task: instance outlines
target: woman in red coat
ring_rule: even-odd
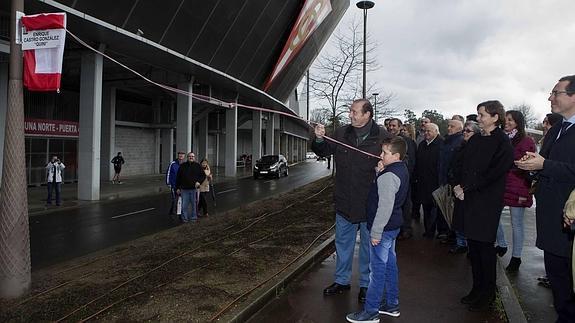
[[[512,257],[509,264],[505,269],[509,272],[517,272],[521,263],[521,256],[524,238],[524,223],[523,219],[526,208],[531,207],[533,203],[532,195],[529,192],[530,186],[530,182],[528,178],[528,172],[520,169],[515,166],[506,174],[506,181],[504,199],[504,205],[509,207],[511,217],[513,246]],[[519,160],[528,152],[536,152],[536,147],[534,140],[525,133],[525,119],[523,114],[519,111],[512,110],[506,112],[506,118],[504,130],[510,138],[514,152],[514,160]],[[507,250],[507,244],[501,223],[500,222],[497,233],[497,243],[496,250],[499,256],[503,256]]]

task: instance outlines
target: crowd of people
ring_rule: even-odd
[[[195,153],[191,152],[187,153],[187,161],[184,161],[186,153],[182,152],[178,152],[178,157],[171,162],[166,172],[166,185],[170,186],[171,194],[171,206],[169,212],[170,215],[178,215],[180,223],[196,222],[199,217],[205,217],[209,216],[207,199],[210,189],[213,190],[211,183],[213,178],[208,160],[204,158],[200,163],[196,162]]]
[[[471,264],[472,284],[470,291],[459,300],[473,311],[483,311],[489,308],[496,296],[496,260],[507,252],[508,245],[501,223],[502,211],[508,207],[512,226],[512,257],[505,271],[512,273],[519,271],[524,241],[524,209],[531,207],[536,199],[537,247],[543,250],[547,281],[552,291],[559,322],[575,322],[575,301],[572,266],[572,250],[575,214],[570,217],[564,212],[570,194],[575,188],[575,131],[572,126],[575,121],[575,75],[561,78],[550,93],[551,112],[544,120],[544,137],[539,143],[539,150],[534,140],[526,132],[525,116],[519,111],[507,110],[497,99],[478,103],[476,111],[465,118],[456,114],[448,122],[447,133],[442,136],[437,125],[427,118],[420,119],[420,131],[396,118],[386,119],[384,128],[374,122],[372,104],[366,99],[355,100],[350,108],[350,123],[335,130],[331,137],[345,146],[325,139],[325,126],[316,125],[312,149],[318,156],[333,155],[335,159],[336,263],[334,282],[323,290],[325,296],[341,294],[351,288],[351,275],[356,232],[360,231],[359,264],[359,302],[364,303],[363,310],[347,315],[349,322],[379,322],[379,314],[399,317],[399,273],[396,260],[395,241],[413,238],[412,219],[419,221],[423,210],[424,237],[450,244],[449,253],[454,254],[467,254]],[[448,192],[450,202],[445,207],[433,196],[442,190]]]

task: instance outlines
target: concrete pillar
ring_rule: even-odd
[[[198,121],[198,138],[197,142],[195,146],[196,152],[197,150],[198,161],[200,161],[204,158],[208,158],[208,140],[209,118],[209,113],[204,118]],[[210,165],[212,162],[210,160]]]
[[[5,127],[7,107],[8,101],[7,99],[8,95],[8,85],[9,67],[9,63],[0,63],[0,188],[2,184],[1,180],[2,178],[3,160],[4,144],[5,138]]]
[[[235,177],[237,173],[236,163],[237,155],[237,108],[233,108],[231,109],[227,109],[225,113],[225,125],[226,129],[225,138],[225,176]],[[237,98],[236,101],[237,104]]]
[[[100,155],[101,133],[102,91],[102,83],[103,63],[102,56],[90,52],[82,54],[81,63],[80,93],[79,114],[79,127],[80,131],[79,138],[78,169],[78,200],[100,200]]]
[[[177,109],[176,146],[178,151],[189,152],[192,150],[192,98],[185,95],[177,94]],[[190,82],[178,84],[179,89],[192,93],[193,87],[193,80]]]
[[[270,112],[268,115],[267,125],[266,132],[266,147],[265,151],[266,155],[269,155],[274,154],[274,147],[275,141],[274,134],[275,122],[274,114]]]
[[[160,166],[161,146],[161,129],[157,128],[155,129],[154,144],[155,150],[154,157],[154,161],[153,174],[158,174],[164,171],[160,170],[161,164]],[[155,98],[152,104],[154,120],[153,121],[156,125],[160,124],[161,118],[161,102],[160,98]]]
[[[102,136],[101,149],[101,180],[106,181],[110,181],[114,175],[114,170],[110,161],[116,155],[115,148],[115,124],[116,94],[116,87],[104,86],[102,96],[102,128],[101,132]]]
[[[261,138],[262,126],[262,111],[253,111],[252,116],[252,163],[261,158],[262,150],[262,142]]]
[[[174,141],[173,138],[173,129],[161,129],[161,148],[162,160],[161,171],[164,172],[166,171],[171,161],[174,157],[173,146]]]

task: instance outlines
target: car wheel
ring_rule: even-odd
[[[284,175],[287,177],[289,174],[289,170],[287,166],[285,169],[285,171]]]

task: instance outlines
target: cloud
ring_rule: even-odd
[[[575,9],[575,1],[569,0],[524,1],[514,0],[462,0],[458,1],[436,0],[386,0],[376,2],[375,7],[368,12],[368,27],[370,38],[378,43],[377,57],[381,68],[367,76],[370,81],[375,82],[387,91],[397,94],[396,105],[413,109],[418,113],[428,108],[436,109],[445,115],[473,113],[478,103],[488,99],[498,99],[508,107],[524,103],[532,106],[540,120],[549,111],[548,94],[559,77],[575,73],[575,60],[571,57],[575,49],[575,21],[571,18]],[[355,7],[355,2],[351,2],[350,7],[339,26],[344,27],[353,19],[361,21],[361,11]]]

